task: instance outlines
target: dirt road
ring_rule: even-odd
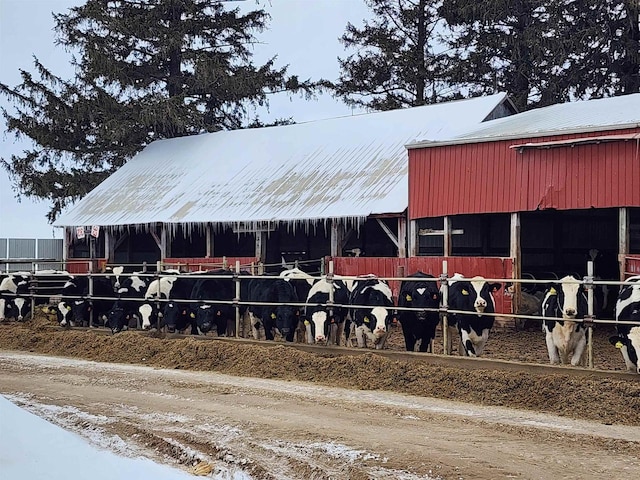
[[[404,479],[569,479],[640,478],[640,427],[607,425],[512,409],[479,406],[387,392],[349,390],[299,382],[236,377],[215,373],[186,371],[68,359],[5,351],[0,353],[0,393],[24,408],[122,454],[143,454],[157,461],[189,468],[196,460],[205,460],[226,471],[244,472],[254,479]]]

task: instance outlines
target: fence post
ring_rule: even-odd
[[[594,287],[593,283],[594,265],[594,261],[590,260],[587,263],[587,275],[583,280],[587,289],[587,298],[588,314],[586,318],[587,320],[587,335],[588,367],[593,369],[593,330],[594,308]]]
[[[35,313],[35,296],[38,291],[38,284],[37,280],[32,280],[29,285],[29,287],[31,298],[31,319],[33,320]],[[35,265],[36,264],[32,263],[31,278],[37,278],[35,275]],[[24,319],[22,320],[26,321],[26,314]]]
[[[93,282],[93,262],[88,262],[88,286],[89,304],[92,306],[89,310],[89,328],[94,324],[94,320],[95,310],[93,307],[93,293],[94,289]]]
[[[442,297],[442,303],[441,312],[443,312],[442,321],[443,345],[443,353],[446,355],[450,355],[449,335],[448,328],[448,319],[447,315],[448,303],[448,265],[447,260],[443,260],[442,265],[442,275],[441,273],[440,278]]]
[[[239,338],[240,334],[240,306],[238,302],[240,301],[241,290],[240,285],[240,261],[236,259],[235,270],[235,274],[234,278],[235,282],[235,297],[234,301],[236,302],[235,309],[235,322],[236,326],[235,333],[236,338]],[[244,338],[244,331],[243,336]]]
[[[334,286],[333,282],[334,268],[333,260],[330,260],[328,267],[329,271],[326,277],[326,281],[328,282],[329,286],[329,292],[327,305],[329,308],[329,314],[330,318],[334,319],[334,311],[333,307],[334,301]],[[333,320],[330,324],[329,341],[330,344],[340,345],[340,339],[336,338],[337,334],[337,326]]]

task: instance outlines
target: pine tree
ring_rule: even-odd
[[[447,69],[449,81],[465,87],[472,94],[484,94],[505,91],[509,92],[520,110],[583,98],[638,92],[639,74],[638,0],[588,0],[580,3],[570,0],[444,0],[439,12],[455,33],[449,40],[451,51]]]
[[[360,29],[349,22],[341,39],[345,48],[357,50],[348,57],[338,59],[341,71],[339,79],[332,87],[336,96],[349,105],[365,107],[376,110],[386,110],[427,104],[460,96],[441,81],[440,58],[438,37],[443,26],[436,11],[441,1],[425,0],[364,0],[374,14],[373,20],[365,21]]]
[[[32,141],[34,147],[1,162],[22,195],[48,199],[52,206],[47,218],[53,222],[64,207],[87,193],[152,140],[261,124],[260,119],[246,120],[248,107],[268,104],[268,94],[286,91],[312,96],[316,88],[312,83],[287,74],[287,68],[274,68],[275,57],[258,66],[253,64],[250,46],[257,41],[255,35],[266,29],[269,16],[262,9],[243,14],[225,4],[224,0],[87,0],[86,4],[70,9],[67,13],[54,15],[59,44],[72,52],[76,76],[71,81],[60,78],[35,59],[36,76],[21,70],[22,83],[14,88],[0,83],[0,92],[8,96],[16,111],[2,110],[9,132]]]

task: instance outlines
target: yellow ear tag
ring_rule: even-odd
[[[190,318],[196,318],[196,315],[194,313],[190,313]]]
[[[407,294],[405,298],[406,298],[406,301],[412,301],[412,299],[411,295]]]
[[[271,315],[271,319],[276,319],[277,317],[275,313],[272,313]]]
[[[553,287],[551,287],[549,291],[549,294],[552,295],[556,295],[557,293],[556,289]]]
[[[364,321],[365,323],[369,323],[370,321],[371,320],[367,317],[364,317]]]
[[[461,293],[463,294],[461,295],[469,295],[469,292],[467,290],[463,289]]]
[[[622,342],[618,341],[617,343],[616,341],[615,347],[619,349],[620,349],[625,345]]]
[[[305,326],[309,326],[310,324],[311,323],[307,320],[305,320],[304,323]]]
[[[71,309],[71,306],[66,306],[66,309],[69,311],[71,311],[72,307]]]

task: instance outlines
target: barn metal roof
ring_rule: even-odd
[[[358,223],[371,214],[404,212],[408,202],[408,157],[405,145],[418,139],[447,140],[473,129],[509,99],[505,93],[495,95],[413,108],[349,116],[284,126],[218,132],[153,142],[62,215],[55,223],[57,227],[98,225],[107,227],[140,226],[158,222],[171,225],[214,223],[256,226],[263,222],[283,222],[306,223],[344,217]]]
[[[640,93],[602,99],[571,102],[538,108],[506,117],[488,121],[474,129],[467,130],[453,139],[439,141],[428,138],[409,144],[407,148],[420,148],[456,144],[473,143],[523,138],[615,130],[640,127]]]

